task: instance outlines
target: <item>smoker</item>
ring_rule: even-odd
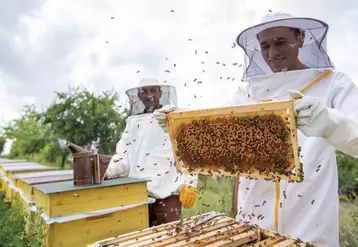
[[[100,154],[96,154],[88,150],[70,142],[67,142],[67,146],[72,153],[73,157],[73,166],[74,186],[86,186],[96,184],[101,184],[103,180],[105,173],[110,161],[112,156],[104,155]]]

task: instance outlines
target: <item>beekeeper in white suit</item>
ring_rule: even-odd
[[[352,156],[358,156],[358,88],[349,77],[342,73],[334,70],[334,66],[327,53],[326,40],[328,25],[320,20],[308,18],[296,18],[284,13],[271,13],[263,17],[262,23],[242,31],[237,38],[237,44],[245,51],[244,82],[238,89],[233,100],[227,105],[245,105],[270,100],[282,100],[292,98],[297,99],[294,108],[298,129],[298,139],[301,150],[304,173],[304,181],[300,183],[289,183],[285,180],[278,182],[272,182],[261,179],[255,180],[240,178],[239,195],[239,205],[237,219],[248,221],[263,228],[276,231],[321,246],[339,246],[339,217],[338,179],[335,149],[340,150]],[[167,106],[161,110],[162,115],[157,120],[164,126],[163,115],[173,109]]]
[[[161,84],[156,78],[145,78],[140,81],[138,86],[126,91],[130,101],[130,111],[126,126],[121,139],[117,144],[116,153],[112,158],[107,171],[106,179],[121,177],[143,178],[151,180],[147,185],[147,189],[150,196],[156,199],[155,203],[150,205],[150,225],[157,225],[181,219],[181,206],[188,208],[192,207],[195,203],[196,197],[197,176],[185,175],[180,175],[176,170],[173,158],[172,147],[169,137],[153,118],[153,111],[165,105],[177,105],[177,100],[175,87]]]

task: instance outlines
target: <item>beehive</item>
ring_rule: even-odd
[[[19,162],[21,163],[17,163],[5,164],[0,167],[0,175],[2,181],[1,184],[2,190],[4,191],[5,197],[6,199],[11,200],[11,199],[13,195],[13,189],[10,187],[14,186],[15,182],[13,176],[16,174],[31,173],[45,171],[53,171],[58,169],[58,168],[41,165],[36,163],[28,162],[23,162],[25,163]]]
[[[34,184],[32,197],[34,205],[39,209],[40,208],[42,213],[41,218],[38,213],[33,212],[30,218],[33,225],[42,224],[46,230],[46,244],[51,247],[62,246],[84,246],[97,240],[129,232],[148,227],[149,222],[148,209],[148,197],[146,187],[146,180],[129,178],[117,178],[119,179],[104,180],[102,184],[86,186],[74,186],[73,181],[69,181],[40,184]]]
[[[279,179],[286,179],[294,181],[303,181],[302,163],[300,165],[296,125],[293,110],[293,100],[286,101],[268,102],[250,105],[169,113],[167,117],[168,129],[173,148],[177,169],[183,173],[210,175],[240,176],[252,178]]]
[[[202,216],[195,216],[183,220],[131,233],[96,242],[88,247],[157,247],[164,246],[168,247],[191,246],[229,246],[233,247],[242,246],[267,247],[304,246],[316,246],[309,243],[305,243],[300,240],[293,239],[279,234],[261,229],[259,227],[250,225],[248,223],[235,220],[226,216],[221,216],[211,220],[193,229],[189,230],[192,225],[199,220]]]
[[[33,194],[33,185],[37,184],[41,184],[57,182],[64,181],[69,181],[73,180],[73,170],[57,170],[55,171],[51,171],[39,172],[20,174],[15,174],[13,177],[15,187],[22,193],[22,196],[25,202],[32,202],[33,200],[32,196]]]

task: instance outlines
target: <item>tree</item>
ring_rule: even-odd
[[[4,129],[4,137],[14,140],[9,154],[9,158],[28,158],[28,156],[35,153],[39,153],[41,149],[45,146],[47,142],[49,137],[48,132],[41,123],[40,118],[40,114],[36,111],[36,107],[33,105],[25,105],[23,111],[23,115],[18,119],[10,121]]]
[[[115,144],[120,138],[122,132],[125,126],[125,115],[120,113],[121,108],[117,103],[119,98],[117,93],[113,91],[105,91],[97,96],[86,89],[77,87],[78,88],[69,88],[69,92],[56,92],[56,100],[43,114],[43,123],[49,125],[52,133],[61,138],[81,146],[85,146],[96,142],[99,152],[107,154],[112,154],[115,150]]]
[[[0,136],[0,154],[4,151],[4,147],[6,142],[6,138],[4,136]]]

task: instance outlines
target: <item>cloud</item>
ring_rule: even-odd
[[[232,48],[232,44],[237,34],[244,29],[259,22],[262,16],[270,10],[288,12],[292,14],[312,17],[324,20],[331,26],[328,39],[328,51],[338,69],[346,73],[358,83],[358,78],[353,59],[358,56],[358,49],[355,45],[358,34],[352,31],[357,20],[358,3],[351,1],[338,2],[308,1],[292,2],[280,0],[268,1],[251,0],[239,1],[202,0],[192,1],[157,0],[149,1],[141,0],[73,1],[69,0],[25,1],[10,1],[0,0],[0,5],[5,7],[0,10],[0,86],[5,89],[0,93],[2,119],[8,120],[18,116],[19,110],[24,103],[33,101],[41,107],[47,106],[54,98],[54,91],[67,89],[68,84],[76,85],[80,84],[89,85],[93,90],[98,91],[113,88],[119,92],[123,100],[125,90],[136,85],[140,78],[149,75],[153,75],[177,87],[180,106],[194,108],[219,106],[229,97],[241,81],[242,69],[233,63],[241,64],[243,60],[243,53],[238,47]],[[204,83],[200,84],[192,81],[196,78]]]

